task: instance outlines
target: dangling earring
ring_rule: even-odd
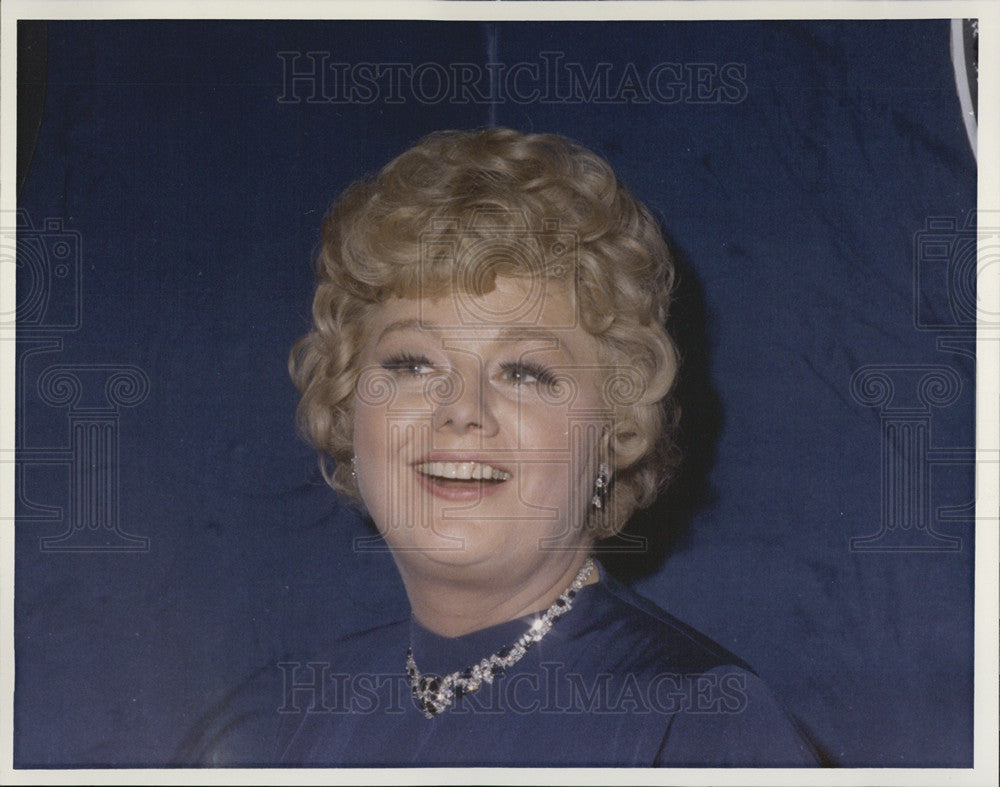
[[[607,463],[602,462],[599,466],[597,478],[595,479],[594,494],[591,502],[594,508],[601,509],[605,501],[610,480],[611,470]]]
[[[352,455],[351,462],[351,475],[356,481],[358,476],[357,469],[357,457]]]

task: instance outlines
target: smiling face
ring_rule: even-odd
[[[484,568],[485,575],[501,569],[527,575],[566,564],[567,556],[592,544],[592,535],[584,527],[609,416],[598,389],[601,380],[596,340],[576,323],[572,298],[563,286],[539,287],[538,281],[501,276],[490,293],[478,296],[455,292],[433,299],[395,298],[378,307],[367,327],[354,413],[354,443],[359,487],[366,506],[403,572]],[[522,305],[534,299],[537,306],[525,320]]]

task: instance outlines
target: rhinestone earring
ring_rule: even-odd
[[[610,476],[611,470],[607,463],[602,463],[599,465],[598,474],[595,480],[594,493],[591,502],[594,508],[601,509],[607,496],[607,492],[610,481]]]
[[[351,475],[356,481],[358,476],[357,469],[357,457],[352,455],[351,462]]]

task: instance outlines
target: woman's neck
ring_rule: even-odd
[[[573,583],[587,557],[585,552],[570,552],[560,556],[563,560],[547,562],[541,572],[525,566],[521,571],[489,566],[450,566],[411,555],[396,560],[416,619],[424,627],[442,636],[456,637],[545,610]],[[596,565],[584,584],[591,584],[599,580]]]

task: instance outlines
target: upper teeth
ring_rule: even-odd
[[[511,477],[509,473],[479,462],[429,462],[416,465],[417,471],[423,474],[450,479],[467,480],[484,480],[505,481]]]

